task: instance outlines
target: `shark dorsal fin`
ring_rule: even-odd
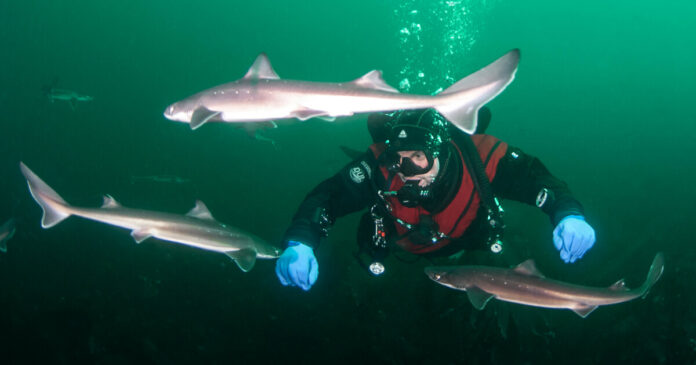
[[[382,72],[378,70],[374,70],[369,72],[363,76],[351,82],[352,84],[360,86],[366,88],[389,92],[398,93],[399,91],[386,83],[382,77]]]
[[[198,219],[216,221],[206,206],[201,200],[197,200],[195,205],[185,216],[193,217]]]
[[[630,289],[626,287],[624,280],[625,279],[621,279],[619,280],[608,288],[609,290],[616,291],[627,291]]]
[[[539,277],[543,278],[544,276],[536,267],[534,260],[530,259],[521,263],[516,267],[512,270],[518,273],[523,275]]]
[[[113,197],[107,194],[103,197],[103,201],[102,208],[120,208],[121,204],[116,201]]]
[[[257,56],[255,61],[249,69],[243,79],[280,79],[280,78],[273,69],[271,64],[266,54],[262,53]]]

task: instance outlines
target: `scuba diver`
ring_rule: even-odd
[[[367,208],[358,228],[358,244],[373,258],[368,270],[378,276],[384,271],[383,261],[391,247],[397,246],[416,255],[435,256],[451,255],[464,249],[487,247],[495,253],[503,249],[503,211],[498,199],[510,199],[536,206],[548,215],[553,225],[553,243],[565,263],[572,263],[581,258],[595,243],[595,231],[585,220],[582,206],[571,194],[566,184],[551,174],[540,160],[492,136],[483,134],[490,121],[490,110],[484,107],[479,112],[479,122],[475,135],[469,135],[455,128],[434,109],[407,110],[384,114],[373,114],[368,117],[368,128],[374,142],[365,153],[348,164],[333,176],[323,181],[311,191],[300,205],[283,239],[286,247],[276,263],[276,272],[281,284],[309,290],[318,278],[318,263],[313,253],[338,217]]]

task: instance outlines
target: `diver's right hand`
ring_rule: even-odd
[[[276,263],[276,273],[282,285],[287,286],[298,286],[307,292],[316,281],[318,276],[318,264],[311,247],[296,241],[289,241],[289,245],[278,259]]]

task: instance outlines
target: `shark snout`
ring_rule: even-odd
[[[174,110],[175,108],[173,103],[172,105],[168,106],[163,113],[165,118],[170,119],[172,119],[174,114]]]
[[[192,108],[190,103],[177,102],[168,106],[163,113],[165,118],[174,121],[189,123],[191,118],[193,108]]]

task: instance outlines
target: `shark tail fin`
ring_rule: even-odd
[[[441,102],[434,108],[441,114],[460,129],[469,134],[473,134],[476,130],[478,122],[477,118],[479,109],[485,104],[494,98],[506,88],[514,80],[520,57],[519,49],[514,49],[487,66],[457,82],[439,94]]]
[[[658,281],[662,274],[664,270],[664,255],[662,252],[658,252],[654,258],[648,273],[646,280],[639,289],[641,293],[641,297],[645,298],[649,292],[652,286]]]
[[[43,228],[49,228],[57,224],[71,215],[69,208],[69,204],[64,200],[49,186],[42,180],[22,162],[20,162],[20,168],[27,181],[30,192],[35,201],[41,206],[43,213],[41,224]]]

